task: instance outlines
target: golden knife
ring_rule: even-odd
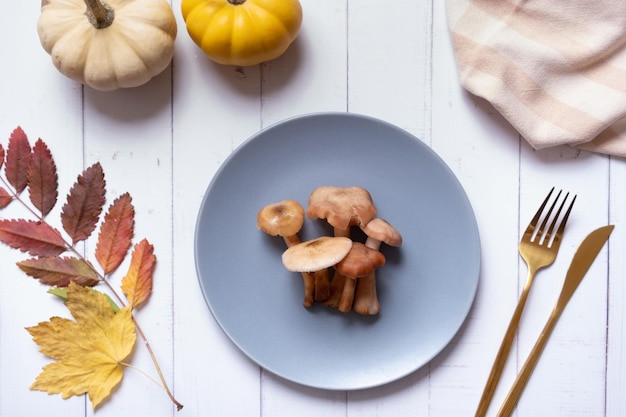
[[[517,403],[544,348],[555,325],[572,296],[614,229],[614,225],[608,225],[595,230],[585,238],[577,250],[568,270],[565,281],[557,302],[546,324],[514,383],[496,417],[506,417],[510,416]]]

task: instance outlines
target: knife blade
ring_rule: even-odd
[[[597,229],[590,233],[583,241],[577,250],[568,269],[567,274],[561,292],[548,320],[515,381],[496,417],[506,417],[510,416],[518,401],[558,320],[569,301],[614,229],[614,225],[609,225]]]

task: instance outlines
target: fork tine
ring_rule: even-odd
[[[553,211],[562,193],[560,189],[554,201],[547,212],[541,225],[536,235],[536,239],[540,242],[542,242],[542,238],[544,234],[545,227],[552,214]],[[549,240],[549,234],[552,229],[550,228],[547,233],[543,241]],[[558,212],[554,219],[558,218]]]
[[[571,211],[573,207],[576,200],[577,195],[574,196],[558,228],[555,236],[552,243],[552,247],[555,249],[558,249],[560,244],[563,233]],[[562,207],[565,202],[565,199],[559,211],[560,212]],[[567,195],[566,198],[567,200]],[[556,222],[556,217],[555,220]]]
[[[552,221],[545,235],[544,240],[545,242],[549,243],[553,231],[555,227],[564,206],[569,196],[569,191],[565,196],[555,215],[554,216]],[[556,204],[561,193],[560,192],[553,205],[553,209]],[[550,213],[548,213],[548,218],[547,216],[543,223],[547,222]]]
[[[539,208],[530,222],[524,234],[527,235],[531,235],[532,237],[533,232],[539,221],[542,213],[550,198],[555,188],[553,186],[552,188]]]

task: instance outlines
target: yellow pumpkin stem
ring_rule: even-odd
[[[228,0],[229,3],[233,5],[240,5],[246,2],[246,0]]]
[[[99,0],[84,0],[87,7],[86,15],[91,24],[95,27],[99,29],[105,28],[111,25],[114,19],[115,14],[113,9],[109,6]]]

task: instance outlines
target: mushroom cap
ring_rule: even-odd
[[[371,238],[385,243],[391,246],[400,246],[402,243],[402,237],[399,231],[387,221],[381,218],[374,218],[364,226],[360,227],[366,235]]]
[[[336,228],[344,230],[353,225],[363,225],[368,223],[376,214],[377,210],[370,194],[366,189],[357,186],[349,187],[325,186],[319,186],[310,195],[306,212],[307,217],[311,219],[326,219],[330,225]]]
[[[286,269],[293,272],[314,272],[328,268],[340,261],[350,252],[352,245],[351,239],[344,237],[338,237],[322,236],[315,239],[309,240],[295,245],[287,249],[282,256],[282,261]]]
[[[273,236],[292,236],[298,233],[303,226],[304,218],[304,210],[300,203],[294,200],[285,200],[273,203],[267,205],[260,210],[257,216],[257,228]]]
[[[336,271],[347,277],[354,278],[358,278],[366,276],[377,268],[384,265],[386,261],[385,256],[379,251],[368,247],[362,243],[353,241],[351,251],[339,262],[334,267]]]

